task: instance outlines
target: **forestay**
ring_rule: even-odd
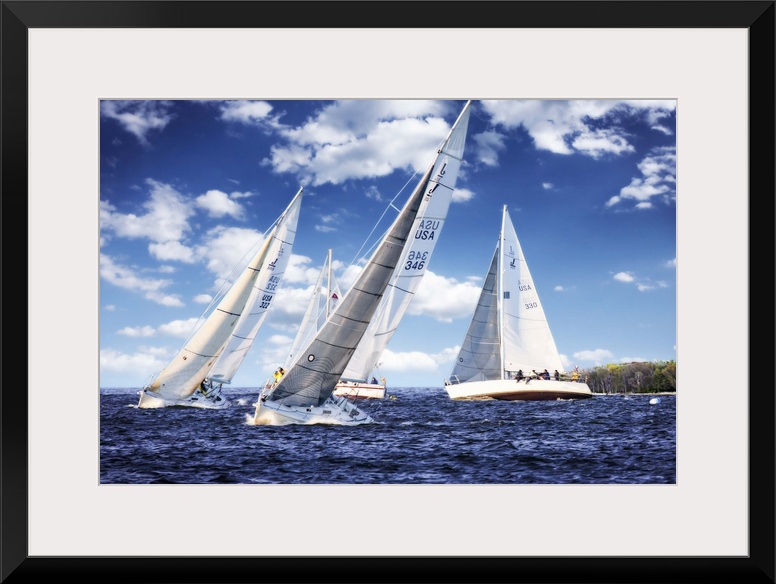
[[[428,267],[431,256],[444,226],[462,161],[468,128],[471,104],[470,100],[465,105],[457,120],[440,146],[431,165],[433,172],[430,179],[429,191],[433,193],[433,197],[424,198],[411,231],[412,235],[405,248],[386,291],[362,339],[342,376],[343,380],[365,382],[376,367],[385,349],[409,306]]]

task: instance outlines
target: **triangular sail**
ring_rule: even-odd
[[[175,400],[187,397],[194,393],[206,377],[225,347],[233,332],[239,328],[238,324],[245,311],[246,305],[254,290],[254,286],[268,257],[274,236],[278,229],[277,223],[271,235],[267,237],[257,252],[214,310],[173,359],[158,375],[146,389],[164,399]],[[296,196],[298,200],[301,189]]]
[[[287,268],[295,238],[301,204],[302,189],[300,189],[284,213],[279,218],[270,238],[270,243],[241,319],[231,335],[227,344],[208,376],[212,383],[230,383],[233,377],[245,358],[266,316]]]
[[[283,368],[289,369],[302,349],[303,349],[311,342],[318,330],[322,327],[328,316],[335,308],[342,295],[338,285],[332,276],[331,257],[330,249],[327,258],[315,284],[314,289],[297,333],[284,363]]]
[[[320,406],[331,396],[346,366],[362,337],[389,282],[406,244],[423,197],[432,197],[428,184],[433,169],[429,169],[424,176],[374,253],[350,289],[322,327],[315,338],[298,357],[269,396],[268,400],[291,406]]]
[[[502,379],[501,352],[498,311],[498,274],[499,246],[497,246],[474,313],[452,371],[450,378],[460,382]]]
[[[343,374],[342,379],[365,382],[375,368],[407,309],[427,268],[435,246],[439,238],[447,216],[463,156],[470,114],[471,101],[465,104],[460,115],[440,147],[431,165],[433,169],[429,187],[434,196],[424,199],[412,229],[412,235],[405,249],[387,289],[361,341]]]
[[[501,269],[502,291],[502,331],[504,370],[513,372],[522,369],[526,374],[533,369],[541,370],[545,369],[564,371],[560,357],[534,282],[510,217],[505,206],[503,213]]]

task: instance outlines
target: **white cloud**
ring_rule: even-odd
[[[639,292],[645,292],[659,288],[665,288],[669,286],[665,281],[660,281],[654,282],[647,278],[638,278],[631,272],[621,272],[614,274],[613,279],[616,281],[628,284],[634,284]]]
[[[196,318],[191,318],[184,320],[176,320],[163,324],[158,327],[158,333],[169,336],[186,339],[192,333],[199,320]]]
[[[412,301],[407,310],[407,315],[422,315],[431,317],[442,322],[451,322],[455,319],[469,316],[473,313],[481,291],[480,286],[471,281],[461,282],[454,279],[440,276],[428,269],[420,282]]]
[[[167,365],[167,360],[154,353],[141,350],[139,352],[128,354],[112,349],[100,349],[100,367],[101,375],[104,373],[122,373],[132,375],[138,375],[140,371],[144,377],[149,372],[158,371]],[[141,385],[141,380],[138,376],[136,383]]]
[[[240,204],[235,202],[229,195],[219,190],[208,190],[205,194],[198,196],[195,200],[196,205],[200,208],[206,210],[210,217],[217,218],[221,218],[225,216],[229,216],[239,220],[243,220],[245,216],[244,208]],[[239,193],[244,197],[245,193]]]
[[[453,193],[452,200],[453,203],[460,203],[470,201],[475,196],[473,192],[469,189],[456,187]]]
[[[258,250],[264,239],[262,234],[255,230],[246,228],[218,226],[206,233],[202,243],[196,249],[196,257],[205,259],[206,268],[216,276],[215,289],[219,288],[224,281],[231,276],[230,281],[238,276],[241,270]]]
[[[115,206],[106,200],[100,200],[100,231],[114,232],[117,237],[134,238],[145,238],[157,243],[180,242],[186,233],[191,229],[189,221],[194,214],[191,203],[169,184],[161,183],[152,179],[147,179],[146,183],[150,188],[149,200],[141,205],[146,212],[142,215],[118,213]]]
[[[109,100],[100,100],[100,112],[103,117],[116,120],[126,131],[134,135],[142,145],[149,146],[147,135],[153,131],[162,131],[174,118],[174,114],[170,112],[173,108],[173,102],[160,100],[137,101]]]
[[[653,201],[657,200],[668,204],[676,202],[676,155],[675,148],[665,148],[655,149],[637,165],[643,176],[632,178],[630,184],[622,188],[619,194],[610,198],[606,205],[610,207],[628,201],[633,201],[635,209],[650,209],[653,205]]]
[[[271,165],[276,172],[289,172],[301,177],[302,184],[322,185],[327,183],[340,184],[349,179],[363,179],[385,176],[399,169],[421,171],[432,161],[430,155],[446,135],[450,126],[439,115],[450,112],[451,105],[444,102],[416,100],[344,100],[325,105],[311,118],[295,128],[280,128],[280,134],[287,142],[275,145],[263,163]]]
[[[225,121],[243,123],[241,124],[254,125],[263,122],[273,121],[273,118],[269,116],[273,109],[271,105],[264,101],[254,101],[237,100],[224,102],[220,107],[221,114],[220,118]]]
[[[148,279],[140,277],[132,268],[118,264],[109,256],[105,254],[100,254],[100,277],[107,282],[124,289],[140,293],[147,299],[166,306],[183,306],[183,302],[177,296],[165,294],[161,291],[172,284],[171,280]]]
[[[603,365],[612,361],[613,355],[610,351],[603,349],[579,351],[573,354],[573,358],[574,358],[580,361],[591,362],[596,366]]]
[[[431,356],[425,353],[417,351],[399,352],[394,352],[387,348],[381,356],[380,372],[389,378],[391,372],[401,373],[416,372],[432,372],[439,370],[439,363]]]
[[[195,260],[194,251],[190,248],[177,241],[168,241],[160,243],[149,243],[148,250],[151,256],[160,261],[179,261],[185,263],[193,263]]]
[[[617,123],[621,120],[643,117],[647,123],[654,126],[660,120],[671,114],[676,106],[675,100],[631,100],[627,101],[607,100],[485,100],[480,102],[485,112],[491,116],[493,123],[509,130],[523,128],[530,135],[538,149],[566,155],[578,153],[597,158],[606,154],[615,156],[634,151],[628,140],[628,133],[623,124]],[[606,118],[610,128],[603,132],[596,124]]]
[[[478,162],[490,167],[496,167],[499,163],[499,153],[506,149],[506,136],[493,130],[489,130],[472,136],[472,141],[474,144],[473,158]]]
[[[139,327],[125,327],[116,332],[120,335],[136,338],[143,337],[150,337],[154,336],[155,332],[154,328],[149,326],[143,326]]]

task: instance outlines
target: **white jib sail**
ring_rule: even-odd
[[[271,244],[273,238],[269,236],[263,243],[260,248],[217,306],[176,355],[146,389],[157,394],[162,398],[174,400],[187,397],[197,390],[223,350],[242,315]]]
[[[251,347],[265,318],[288,266],[296,234],[303,190],[301,187],[286,210],[277,221],[276,227],[270,238],[270,243],[242,315],[220,356],[208,374],[210,381],[214,383],[230,383]]]
[[[365,382],[376,367],[384,351],[410,304],[426,270],[446,219],[462,161],[468,128],[471,104],[469,100],[441,145],[430,167],[432,171],[429,187],[434,196],[423,200],[412,229],[411,235],[384,295],[363,337],[342,376],[344,380]]]

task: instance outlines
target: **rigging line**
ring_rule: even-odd
[[[405,189],[407,188],[419,173],[416,169],[402,187],[390,201],[370,232],[348,267],[350,267],[357,263],[358,258],[369,253],[374,250],[379,240],[371,244],[367,251],[363,252],[365,246],[374,234],[378,226],[385,216],[388,210],[392,208],[398,213],[401,211],[394,203]],[[437,157],[441,155],[443,152],[447,155],[462,161],[462,158],[458,158],[444,152],[444,146],[450,136],[451,129],[445,137],[439,144],[434,155],[428,156],[428,162],[424,167],[426,169],[433,164]]]
[[[402,210],[394,204],[396,200],[404,191],[407,187],[415,178],[419,174],[416,170],[408,179],[402,187],[390,201],[381,214],[352,260],[351,261],[349,267],[351,267],[358,262],[358,258],[362,257],[371,253],[383,238],[376,240],[364,251],[365,246],[372,238],[377,228],[387,214],[388,210],[392,208],[398,213]],[[384,236],[387,229],[383,232]]]

